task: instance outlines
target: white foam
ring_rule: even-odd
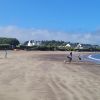
[[[91,56],[93,55],[89,55],[88,58],[95,60],[100,61],[100,59],[98,59]]]

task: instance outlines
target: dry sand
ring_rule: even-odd
[[[66,52],[52,52],[30,51],[9,51],[8,53],[8,57],[6,60],[4,57],[4,51],[0,51],[0,100],[100,100],[100,65],[90,64],[92,63],[76,62],[72,62],[71,64],[67,63],[66,64],[63,62],[66,57]]]

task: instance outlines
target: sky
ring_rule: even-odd
[[[87,43],[96,44],[100,44],[100,0],[0,0],[0,37],[13,37],[19,39],[20,41],[24,41],[32,39],[33,40],[61,40],[73,42]]]

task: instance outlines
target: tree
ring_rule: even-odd
[[[17,45],[20,43],[16,38],[8,38],[0,37],[0,44],[7,44],[16,46]]]

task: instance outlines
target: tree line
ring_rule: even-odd
[[[32,47],[27,46],[28,42],[27,40],[21,47],[21,49],[32,50],[39,50],[48,51],[46,50],[55,51],[57,50],[62,51],[77,51],[75,50],[80,51],[100,51],[100,46],[98,45],[85,44],[81,44],[83,48],[84,49],[76,49],[76,48],[79,43],[74,43],[62,41],[50,40],[43,40],[41,41],[35,41],[37,43],[38,42],[40,43],[40,45],[36,45],[30,46]],[[70,44],[70,47],[69,47],[65,45]],[[33,43],[31,42],[35,40],[31,40],[30,42]]]
[[[74,43],[62,41],[50,40],[35,41],[36,43],[39,42],[39,45],[35,45],[30,47],[31,46],[26,45],[28,44],[28,41],[26,41],[21,45],[19,45],[20,43],[18,39],[14,38],[10,38],[0,37],[0,50],[2,50],[6,48],[7,49],[14,49],[29,50],[34,50],[49,51],[57,51],[55,50],[64,51],[74,51],[78,49],[76,49],[74,48],[80,43]],[[79,49],[77,50],[80,51],[100,51],[100,46],[96,45],[86,44],[82,44],[83,48],[84,49]],[[68,47],[65,45],[70,44],[71,46],[72,47]],[[33,41],[35,40],[31,40],[31,42]]]
[[[3,49],[13,49],[14,48],[20,43],[18,39],[14,38],[10,38],[0,37],[0,47],[1,51]]]

